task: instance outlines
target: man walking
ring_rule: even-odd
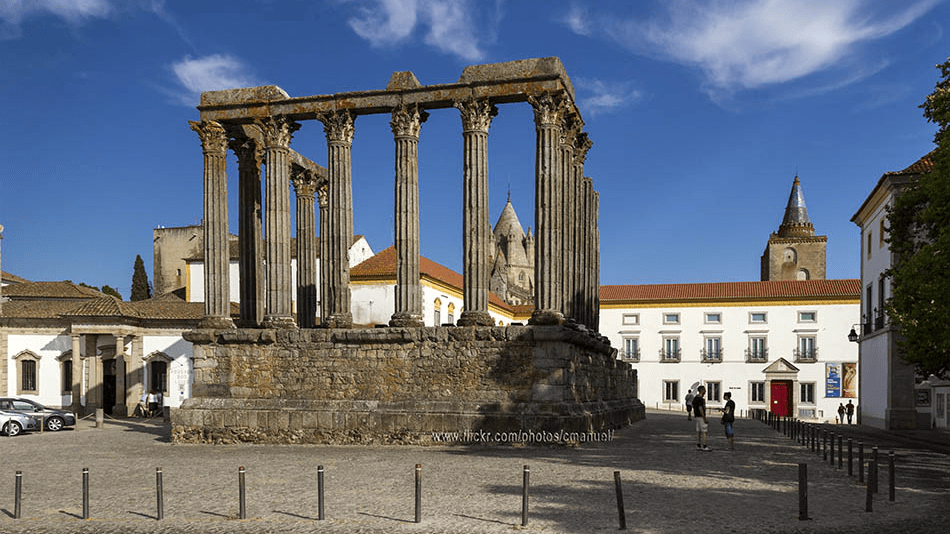
[[[735,408],[735,404],[731,397],[731,392],[726,392],[723,396],[726,401],[727,401],[723,409],[723,415],[721,421],[724,426],[725,434],[727,438],[729,451],[734,451],[734,432],[733,428]]]
[[[706,415],[705,394],[706,391],[704,386],[698,386],[697,392],[692,401],[693,413],[696,420],[697,444],[697,450],[708,451],[712,450],[707,446],[708,422]]]
[[[852,420],[854,413],[855,408],[851,400],[850,399],[846,407],[847,423],[848,425],[852,424]]]
[[[685,399],[686,408],[688,416],[688,420],[692,420],[692,403],[694,396],[692,390],[688,390],[687,396],[686,394]]]

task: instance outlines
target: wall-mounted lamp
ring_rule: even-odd
[[[852,342],[858,342],[859,338],[859,336],[855,329],[855,326],[859,326],[857,324],[853,325],[852,326],[852,327],[847,337],[848,337],[849,341]]]

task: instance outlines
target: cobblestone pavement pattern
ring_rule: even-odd
[[[736,422],[736,452],[727,451],[718,424],[711,421],[710,452],[696,451],[693,423],[678,413],[649,412],[645,421],[615,433],[613,441],[566,446],[455,445],[451,446],[328,446],[178,445],[169,443],[167,426],[133,420],[108,422],[103,430],[84,420],[73,430],[0,439],[0,533],[241,533],[328,532],[395,533],[432,532],[610,532],[619,529],[613,471],[622,473],[627,530],[634,533],[817,532],[913,532],[917,534],[947,532],[940,519],[950,501],[950,457],[938,446],[920,446],[922,442],[897,442],[896,502],[888,502],[888,472],[883,468],[873,513],[865,512],[865,487],[829,463],[760,422],[742,419]],[[798,463],[808,464],[809,521],[798,520]],[[528,526],[521,528],[522,465],[530,466],[530,509]],[[316,466],[325,466],[326,520],[317,521]],[[414,523],[414,465],[422,463],[422,523]],[[165,519],[156,521],[155,467],[163,468]],[[246,466],[247,520],[238,517],[238,466]],[[81,468],[90,470],[90,520],[82,520]],[[15,470],[23,471],[21,519],[13,519]],[[886,433],[856,427],[869,450],[875,438],[889,444]]]

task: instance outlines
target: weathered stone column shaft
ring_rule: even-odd
[[[564,321],[561,311],[558,258],[561,244],[558,234],[559,197],[559,140],[564,107],[561,98],[546,95],[539,97],[530,97],[529,101],[534,109],[537,136],[536,147],[535,220],[536,231],[535,280],[536,284],[535,309],[531,319],[531,324],[556,324]]]
[[[497,108],[484,99],[455,103],[461,114],[463,129],[463,271],[463,288],[464,310],[456,324],[463,326],[491,326],[493,321],[488,311],[489,301],[490,271],[489,257],[492,240],[489,208],[488,153],[488,134],[492,118],[497,114]]]
[[[289,146],[292,133],[296,128],[296,124],[283,117],[270,117],[258,122],[264,137],[266,163],[265,174],[265,263],[267,280],[265,292],[266,307],[263,323],[265,327],[293,327],[292,304],[291,248],[290,243],[291,238],[289,168]]]
[[[204,156],[203,234],[204,270],[204,299],[205,317],[200,326],[208,328],[223,328],[234,327],[230,318],[227,195],[226,164],[227,136],[223,127],[215,121],[190,122],[190,126],[201,138]]]
[[[328,249],[330,261],[325,272],[329,277],[328,292],[325,299],[328,305],[327,316],[327,326],[334,328],[348,328],[352,326],[352,314],[350,308],[350,290],[349,286],[350,270],[348,254],[353,235],[351,148],[354,132],[354,117],[349,111],[337,111],[318,116],[323,123],[328,142],[328,161],[329,195],[328,201],[329,221]]]
[[[319,264],[318,268],[319,288],[319,293],[318,297],[320,312],[321,324],[325,326],[327,318],[327,296],[329,293],[329,280],[328,275],[329,259],[330,255],[329,250],[329,212],[328,187],[325,183],[317,192],[320,213],[319,250]]]
[[[297,323],[300,328],[311,328],[315,326],[317,299],[317,271],[316,258],[317,254],[315,208],[314,197],[316,189],[316,180],[303,171],[293,177],[293,184],[296,192],[297,270]]]
[[[418,143],[421,124],[429,115],[415,107],[402,106],[393,111],[391,125],[395,142],[395,183],[394,202],[395,224],[395,246],[397,254],[396,284],[394,313],[390,321],[391,326],[423,326],[422,307],[422,289],[420,283],[420,258],[418,167]]]
[[[75,334],[71,336],[72,343],[71,366],[72,379],[71,388],[71,397],[70,410],[81,416],[82,375],[81,342],[81,336]]]
[[[263,269],[264,265],[261,185],[260,174],[264,151],[253,139],[243,138],[232,141],[232,147],[238,158],[239,170],[239,234],[238,238],[239,258],[239,277],[240,321],[243,326],[257,327],[263,321],[265,305]]]

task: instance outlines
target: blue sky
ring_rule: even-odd
[[[453,83],[466,65],[558,55],[572,79],[593,146],[585,168],[600,193],[602,283],[611,284],[758,280],[760,257],[768,237],[779,226],[794,176],[799,174],[815,232],[828,236],[828,278],[859,277],[859,232],[850,219],[883,172],[904,168],[932,149],[933,125],[924,121],[917,107],[938,81],[935,66],[950,55],[946,30],[950,12],[948,1],[806,1],[760,0],[671,1],[335,0],[320,1],[4,0],[0,5],[0,224],[4,225],[2,270],[33,280],[63,280],[113,286],[128,298],[135,254],[143,255],[151,278],[153,227],[193,225],[201,220],[202,154],[198,137],[189,128],[201,90],[276,84],[293,96],[384,88],[393,71],[411,70],[423,84]],[[436,110],[423,126],[420,141],[421,249],[424,256],[461,271],[462,141],[459,115],[453,110]],[[355,228],[377,251],[393,244],[393,143],[387,115],[357,118],[353,154]],[[533,226],[534,125],[528,104],[501,105],[489,137],[491,217],[497,219],[509,192],[523,226]],[[296,133],[291,147],[323,165],[327,159],[322,124],[310,120]],[[236,231],[236,163],[232,154],[228,160],[231,230]]]

